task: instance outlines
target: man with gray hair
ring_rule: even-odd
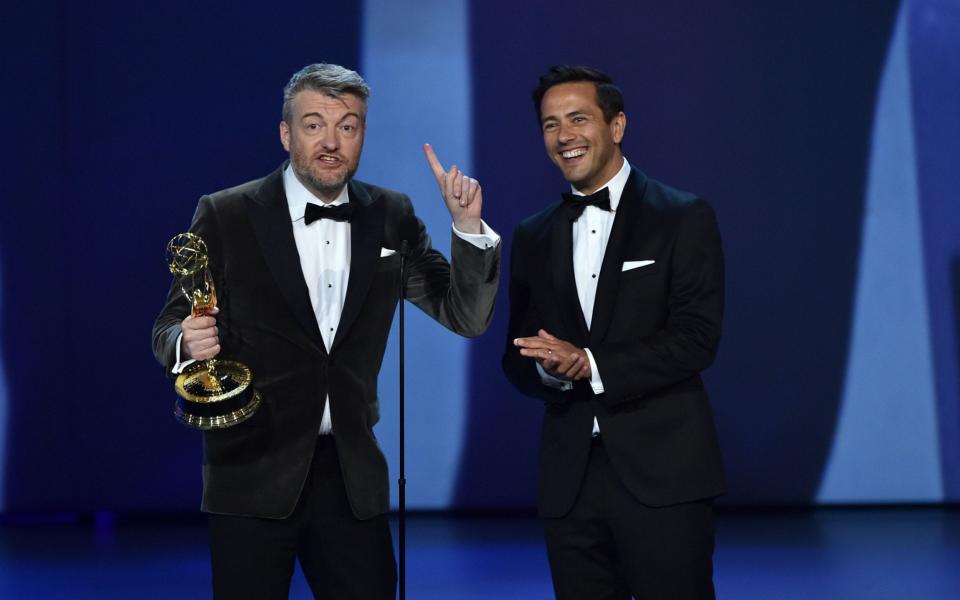
[[[401,285],[399,248],[408,246],[405,297],[440,323],[464,337],[480,335],[490,323],[499,275],[499,236],[481,221],[482,194],[478,182],[453,167],[445,170],[428,144],[423,148],[453,222],[451,264],[434,248],[407,195],[354,180],[362,149],[369,87],[356,72],[336,65],[312,64],[293,75],[285,89],[279,140],[291,157],[272,174],[201,198],[190,230],[206,240],[220,305],[212,315],[190,318],[190,305],[174,285],[153,328],[154,353],[161,364],[176,374],[189,362],[223,355],[250,366],[264,403],[250,419],[234,427],[204,432],[204,487],[202,508],[209,516],[214,595],[219,598],[286,598],[297,559],[316,598],[395,598],[396,567],[386,513],[389,507],[388,467],[372,430],[379,418],[377,379]]]

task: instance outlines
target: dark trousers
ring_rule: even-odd
[[[712,506],[709,500],[658,508],[643,505],[622,485],[598,437],[593,444],[587,470],[574,506],[565,517],[544,520],[548,555],[556,597],[560,600],[619,600],[633,597],[639,600],[715,599],[712,577],[712,557],[714,544]]]
[[[396,592],[396,563],[386,514],[362,521],[355,518],[348,503],[333,436],[320,436],[309,475],[295,511],[289,518],[278,520],[210,514],[209,521],[214,597],[219,600],[253,599],[258,600],[287,599],[295,560],[299,561],[315,599],[394,600]]]

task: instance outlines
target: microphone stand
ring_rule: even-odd
[[[405,403],[404,328],[405,280],[405,263],[409,248],[409,242],[405,239],[400,242],[399,252],[400,256],[399,313],[399,452],[398,507],[399,589],[399,600],[405,600],[405,569],[405,527],[406,513],[405,490],[406,483],[405,472]]]

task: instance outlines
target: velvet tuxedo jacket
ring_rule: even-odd
[[[335,439],[349,501],[355,515],[362,520],[388,511],[389,504],[387,464],[372,430],[379,418],[377,380],[399,291],[399,255],[381,257],[381,248],[398,249],[401,218],[414,212],[407,196],[357,181],[349,182],[349,201],[356,206],[351,226],[351,260],[348,287],[333,347],[325,348],[311,304],[295,241],[284,189],[282,167],[267,177],[202,197],[190,229],[206,241],[218,294],[221,358],[237,360],[249,366],[264,403],[252,418],[232,428],[203,432],[203,511],[215,513],[272,518],[285,518],[294,510],[309,469],[321,421],[325,396],[329,398]],[[406,297],[440,323],[459,334],[472,337],[483,332],[491,320],[498,280],[499,248],[482,250],[453,235],[452,266],[432,246],[421,221],[417,238],[408,255]],[[176,282],[153,328],[154,354],[168,370],[173,367],[180,323],[190,309]]]
[[[514,233],[511,259],[509,328],[503,366],[508,379],[524,394],[545,401],[539,464],[539,513],[546,517],[560,517],[572,508],[589,459],[594,416],[598,421],[605,448],[615,470],[630,492],[647,506],[662,506],[716,496],[724,492],[724,477],[712,413],[700,374],[713,361],[720,337],[724,292],[724,265],[719,234],[712,208],[703,200],[661,184],[633,168],[622,194],[602,262],[589,331],[579,303],[573,268],[571,222],[559,202],[523,221]],[[544,386],[532,359],[521,356],[512,339],[536,335],[540,328],[593,353],[605,392],[595,396],[587,380],[580,381],[568,392]],[[645,266],[624,270],[626,262],[655,261]]]

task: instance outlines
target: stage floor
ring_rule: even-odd
[[[960,511],[934,508],[864,509],[843,508],[801,512],[724,512],[717,519],[716,584],[719,599],[828,600],[850,599],[943,600],[960,598]],[[72,516],[4,517],[0,529],[0,599],[186,599],[211,597],[205,527],[201,518],[161,516],[117,517],[108,513],[83,520]],[[411,600],[456,599],[545,599],[553,598],[538,520],[520,516],[413,515],[408,522],[408,596]],[[298,571],[290,598],[311,598],[307,585]]]

